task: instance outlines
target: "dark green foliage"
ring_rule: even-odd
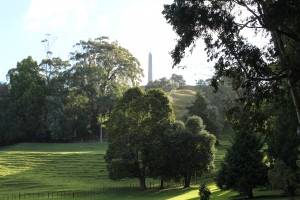
[[[189,187],[192,176],[196,175],[197,177],[201,177],[204,173],[210,171],[214,166],[214,147],[216,140],[215,136],[207,132],[204,128],[203,122],[201,118],[196,116],[191,116],[186,122],[184,132],[180,131],[177,135],[177,156],[174,158],[177,158],[178,168],[179,173],[184,179],[184,187]]]
[[[168,151],[163,151],[165,148],[165,144],[168,140],[168,135],[164,135],[166,129],[174,119],[173,110],[166,94],[160,89],[151,90],[146,94],[138,87],[127,90],[113,111],[107,124],[108,134],[109,134],[108,149],[105,158],[108,165],[109,177],[113,179],[118,179],[131,177],[139,178],[141,190],[145,188],[146,169],[149,169],[151,175],[155,177],[159,177],[163,180],[169,177],[162,177],[168,166],[164,157]]]
[[[71,60],[75,62],[75,63],[68,72],[68,81],[69,88],[74,94],[73,98],[69,98],[70,104],[76,104],[77,109],[86,114],[85,118],[89,120],[89,131],[94,135],[99,135],[99,114],[108,115],[111,111],[114,103],[130,86],[136,86],[143,74],[138,60],[126,49],[122,47],[116,42],[110,42],[107,37],[101,37],[93,40],[85,41],[81,41],[75,45],[76,49],[75,51],[71,53]],[[113,99],[109,103],[104,99]],[[84,98],[83,102],[79,101]],[[79,102],[82,105],[78,105]]]
[[[217,124],[217,121],[212,119],[215,119],[219,113],[212,112],[211,108],[209,111],[207,101],[203,96],[202,94],[198,92],[196,95],[196,99],[193,104],[192,106],[186,108],[189,110],[189,116],[196,115],[202,118],[205,124],[205,128],[211,133],[217,136],[220,131],[220,129]]]
[[[246,0],[236,1],[230,0],[226,1],[214,0],[209,1],[199,0],[175,0],[172,4],[164,6],[163,13],[168,23],[170,23],[178,36],[177,44],[171,54],[174,62],[174,66],[180,63],[189,47],[193,47],[198,38],[203,39],[206,46],[205,50],[209,61],[215,61],[215,74],[211,82],[215,87],[226,78],[230,78],[234,89],[240,91],[240,98],[249,105],[254,105],[259,106],[265,103],[265,100],[272,100],[278,98],[287,93],[291,93],[298,117],[298,126],[300,123],[300,107],[299,88],[300,76],[299,63],[300,51],[299,47],[300,41],[300,4],[298,0],[257,1],[255,0],[244,1]],[[265,35],[265,44],[261,45],[254,40],[251,41],[245,34],[251,32],[256,35],[261,34]]]
[[[267,168],[263,163],[263,155],[262,150],[263,144],[262,139],[253,133],[241,132],[236,134],[233,140],[232,146],[228,149],[223,163],[218,173],[217,180],[217,184],[219,188],[223,190],[227,190],[231,189],[236,190],[247,196],[250,198],[254,197],[252,191],[255,187],[260,186],[266,183],[267,172]]]
[[[284,109],[280,109],[280,112],[274,121],[274,127],[270,134],[268,135],[267,140],[268,147],[267,151],[266,151],[272,164],[274,160],[278,159],[282,161],[289,167],[294,171],[298,169],[296,163],[299,158],[300,151],[299,150],[300,141],[300,137],[295,130],[297,129],[297,118],[296,113],[292,110],[291,105],[287,105]]]
[[[199,188],[199,192],[200,200],[209,200],[210,198],[211,193],[208,187],[204,184],[200,184]]]
[[[47,98],[46,96],[47,116],[47,128],[49,132],[51,139],[57,141],[65,141],[70,139],[71,137],[71,130],[68,121],[67,122],[65,107],[59,98],[54,96],[48,96]]]
[[[46,88],[45,81],[39,72],[39,67],[35,61],[30,57],[17,63],[17,67],[9,70],[7,77],[8,76],[10,82],[11,104],[9,105],[14,112],[14,124],[11,124],[11,128],[15,134],[22,134],[17,137],[21,140],[28,141],[34,141],[46,138],[45,131],[45,123],[44,119],[45,107],[45,96]]]
[[[296,189],[297,185],[297,180],[296,176],[293,172],[284,162],[280,160],[276,160],[274,165],[272,169],[269,170],[268,175],[269,182],[271,183],[272,187],[272,189],[282,189],[288,194],[291,196],[294,196],[295,194]]]
[[[8,84],[4,83],[0,83],[0,144],[10,143],[11,141],[11,139],[9,139],[10,135],[10,122],[11,122],[16,119],[11,119],[10,117],[11,115],[9,111],[10,111],[11,98],[10,95],[9,88]]]

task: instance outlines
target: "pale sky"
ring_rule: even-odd
[[[121,46],[127,49],[139,60],[144,71],[144,76],[142,85],[147,83],[148,71],[148,55],[151,51],[153,60],[153,80],[165,77],[169,78],[174,73],[183,75],[188,84],[194,85],[197,79],[206,79],[211,77],[213,73],[212,63],[207,63],[203,45],[200,41],[192,55],[188,55],[184,60],[181,65],[186,65],[188,69],[172,69],[172,61],[169,52],[174,48],[176,36],[170,25],[166,23],[166,21],[161,13],[163,9],[163,4],[170,4],[173,0],[0,0],[1,4],[0,11],[0,19],[1,33],[0,42],[1,46],[0,51],[0,82],[6,82],[6,75],[9,69],[15,68],[17,63],[26,58],[30,55],[39,63],[46,55],[43,44],[40,41],[46,38],[46,34],[50,34],[57,38],[51,47],[54,56],[59,56],[64,60],[68,59],[69,53],[74,51],[73,45],[82,40],[94,39],[103,36],[108,36],[111,41],[117,40]]]

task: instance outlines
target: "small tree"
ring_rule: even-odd
[[[200,200],[209,200],[210,198],[211,193],[208,187],[204,184],[200,184],[199,188],[199,192]]]
[[[186,85],[186,81],[184,79],[182,75],[172,74],[172,75],[170,79],[170,80],[176,83],[178,83],[179,86],[182,86]]]
[[[248,133],[244,132],[237,133],[233,141],[231,149],[228,149],[223,163],[219,172],[217,176],[217,185],[220,189],[225,190],[232,189],[237,190],[243,194],[248,196],[249,198],[253,198],[252,190],[256,187],[265,184],[266,180],[267,168],[262,162],[263,158],[263,154],[261,151],[263,144],[262,140],[253,133]]]

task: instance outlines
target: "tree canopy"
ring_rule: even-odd
[[[300,42],[300,4],[298,0],[259,1],[251,0],[230,0],[226,1],[220,0],[214,0],[210,1],[202,0],[175,0],[172,4],[164,6],[163,13],[166,19],[172,26],[178,37],[177,43],[171,54],[174,62],[174,66],[179,64],[185,54],[186,49],[194,46],[197,39],[200,38],[204,40],[206,46],[205,50],[210,61],[215,60],[215,74],[212,80],[212,84],[217,87],[218,82],[228,77],[232,80],[232,84],[235,89],[240,89],[243,93],[243,99],[250,104],[254,103],[258,106],[265,101],[280,97],[283,93],[290,92],[298,115],[298,122],[300,125],[300,101],[299,96],[300,64],[299,62],[300,50],[299,46]],[[262,34],[266,41],[264,45],[250,41],[245,34],[247,31],[257,35]]]
[[[155,153],[154,149],[160,149],[162,146],[162,135],[164,131],[173,120],[174,122],[174,116],[172,108],[167,97],[162,90],[150,90],[146,95],[139,86],[127,90],[113,111],[107,125],[109,134],[108,149],[105,158],[108,165],[108,169],[110,178],[115,179],[127,178],[130,177],[139,178],[141,190],[146,188],[145,181],[146,173],[150,163],[150,158],[154,158],[153,153]]]

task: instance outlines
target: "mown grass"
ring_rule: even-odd
[[[105,162],[103,158],[108,144],[92,143],[54,144],[24,143],[3,148],[0,149],[0,194],[15,192],[19,193],[27,193],[57,191],[71,191],[92,190],[105,187],[112,187],[123,186],[127,184],[137,184],[136,180],[132,179],[115,182],[108,179],[107,171]]]
[[[177,120],[183,120],[186,115],[187,115],[188,111],[186,108],[187,107],[191,105],[195,99],[195,96],[196,92],[192,90],[184,89],[180,89],[182,90],[177,90],[172,92],[169,96],[174,110],[174,114],[175,114]]]
[[[37,193],[61,191],[88,191],[108,187],[124,187],[121,189],[104,192],[98,195],[74,199],[95,199],[108,200],[115,199],[146,200],[150,199],[165,200],[182,200],[180,199],[192,200],[199,199],[198,192],[198,185],[194,185],[190,188],[184,189],[182,187],[172,188],[167,188],[159,191],[158,187],[142,191],[135,188],[124,188],[130,184],[138,186],[138,181],[135,179],[128,179],[120,181],[112,181],[108,179],[107,174],[106,165],[103,158],[107,145],[106,143],[87,143],[55,144],[23,143],[0,149],[0,194],[23,193]],[[212,192],[211,199],[217,200],[232,199],[240,198],[235,191],[220,191],[211,178],[205,181]],[[278,199],[283,200],[288,198],[282,195],[282,191],[270,191],[257,189],[253,192],[257,199]],[[217,148],[216,155],[216,168],[219,168],[221,162],[225,154],[226,150],[230,145],[228,141],[227,137],[221,137],[220,144]],[[216,173],[217,169],[212,172]],[[147,181],[154,181],[149,179]]]

